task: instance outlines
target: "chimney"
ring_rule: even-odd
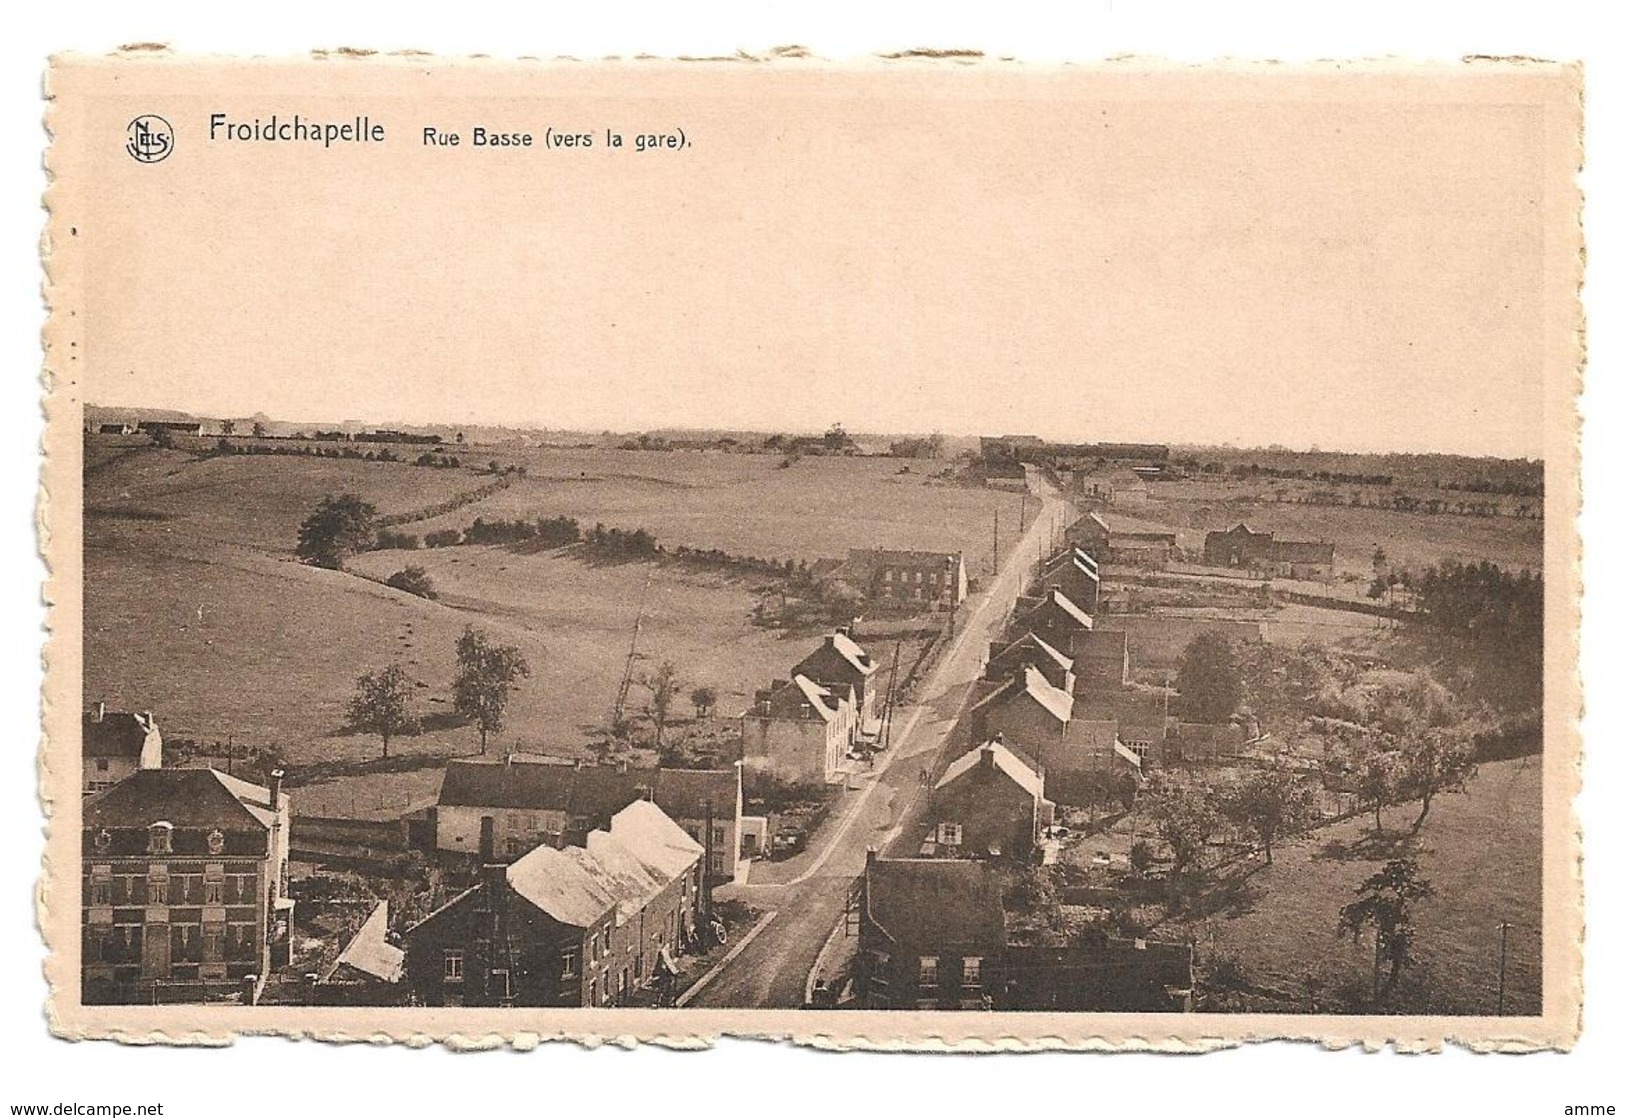
[[[104,721],[106,712],[106,706],[105,701],[99,700],[94,705],[92,709],[92,721],[96,723],[100,723]]]
[[[981,747],[980,754],[980,762],[983,766],[991,768],[995,765],[995,742],[990,740]]]
[[[275,769],[270,773],[269,794],[269,806],[274,811],[279,810],[281,803],[281,790],[284,773],[283,769]]]
[[[494,816],[482,816],[480,822],[480,832],[478,854],[482,866],[490,864],[494,861]]]
[[[877,861],[879,856],[878,850],[875,846],[871,845],[866,848],[866,867],[873,867]]]

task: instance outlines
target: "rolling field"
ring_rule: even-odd
[[[1417,906],[1415,953],[1428,1002],[1406,1008],[1451,1014],[1495,1012],[1499,951],[1499,920],[1512,921],[1507,970],[1507,1012],[1538,1014],[1541,1002],[1541,771],[1538,757],[1484,764],[1465,794],[1439,797],[1413,850],[1437,894]],[[1363,880],[1380,870],[1384,856],[1353,852],[1372,827],[1371,817],[1363,814],[1276,849],[1274,865],[1262,867],[1245,883],[1234,915],[1217,914],[1190,929],[1205,956],[1223,955],[1240,962],[1252,984],[1307,1003],[1302,979],[1312,975],[1331,988],[1344,981],[1370,983],[1370,932],[1359,946],[1335,935],[1339,911]],[[1407,829],[1418,808],[1410,804],[1384,813],[1389,832]]]
[[[505,518],[568,515],[590,528],[597,521],[612,527],[649,529],[668,549],[680,544],[775,559],[843,557],[851,546],[964,552],[972,575],[987,569],[992,558],[994,514],[998,510],[1001,546],[1011,546],[1018,537],[1022,506],[1021,494],[928,483],[923,475],[938,464],[910,462],[911,474],[897,474],[900,463],[891,459],[805,458],[782,470],[777,456],[715,453],[596,450],[503,451],[496,457],[526,465],[528,476],[498,494],[439,518],[410,525],[412,531],[467,527],[474,517]]]
[[[235,456],[198,461],[182,453],[142,447],[93,455],[86,480],[85,697],[121,709],[152,710],[170,738],[276,744],[294,764],[378,757],[378,739],[343,733],[344,709],[358,674],[399,660],[416,684],[424,732],[392,741],[391,754],[478,752],[478,732],[449,723],[455,640],[470,622],[522,650],[535,672],[514,691],[506,730],[492,746],[577,756],[612,709],[645,580],[649,585],[639,671],[672,659],[688,686],[707,684],[719,691],[718,719],[737,715],[756,688],[786,672],[819,638],[760,630],[749,622],[755,580],[686,571],[671,565],[589,563],[571,554],[492,546],[368,553],[353,559],[348,572],[321,571],[292,561],[298,523],[324,495],[352,491],[388,513],[419,508],[472,489],[483,479],[471,471],[301,457]],[[512,487],[527,495],[590,490],[573,505],[524,508],[524,514],[568,512],[590,522],[675,531],[695,544],[768,554],[841,554],[890,516],[882,542],[922,547],[974,542],[974,521],[1001,501],[1014,539],[1020,496],[891,481],[893,464],[811,459],[778,471],[775,457],[614,452],[531,452],[531,476]],[[386,588],[378,582],[409,562],[428,569],[442,597],[432,602]],[[515,492],[505,491],[444,518],[465,525],[477,515],[516,515]],[[400,775],[390,800],[419,795],[438,774]],[[501,451],[469,448],[467,460],[526,461]],[[603,476],[582,486],[578,474],[592,462]],[[641,712],[647,693],[634,686],[628,709]],[[556,456],[552,476],[541,476],[535,461]],[[800,539],[810,550],[766,545]],[[685,696],[676,713],[692,714]]]

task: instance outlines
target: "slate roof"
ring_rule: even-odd
[[[1011,641],[990,657],[990,662],[1005,660],[1012,657],[1018,658],[1035,653],[1044,656],[1052,661],[1064,671],[1070,671],[1073,667],[1073,660],[1030,631],[1020,637]]]
[[[800,674],[816,680],[824,673],[820,671],[820,662],[828,660],[832,656],[865,678],[876,671],[877,666],[860,645],[845,634],[837,632],[826,636],[825,642],[806,657],[792,670],[792,674]]]
[[[737,767],[719,770],[659,769],[654,789],[654,802],[672,819],[701,819],[705,817],[708,799],[714,816],[731,818],[740,795],[740,774]]]
[[[1059,590],[1052,588],[1046,592],[1044,599],[1027,611],[1018,620],[1018,625],[1023,625],[1039,611],[1053,608],[1071,620],[1081,629],[1093,629],[1093,618],[1068,598]]]
[[[981,765],[987,753],[991,751],[993,767],[1035,798],[1042,799],[1044,795],[1044,778],[1007,747],[998,742],[989,742],[978,748],[971,750],[949,765],[935,787],[939,790],[973,772]]]
[[[579,928],[589,927],[617,906],[620,899],[610,891],[601,868],[570,852],[543,845],[529,852],[506,868],[505,874],[508,885],[517,894],[562,924]]]
[[[125,758],[134,760],[139,758],[148,734],[152,728],[142,715],[125,712],[107,712],[98,720],[92,712],[86,712],[83,717],[82,729],[83,755],[92,758]]]
[[[999,882],[990,864],[980,861],[924,859],[875,859],[866,866],[864,901],[867,918],[894,943],[927,954],[943,953],[998,954],[1005,945],[1005,926]]]
[[[1066,722],[1071,720],[1074,701],[1073,696],[1049,683],[1035,667],[1028,666],[1020,676],[1013,676],[973,705],[972,710],[988,707],[1002,706],[1006,702],[1022,695],[1030,696],[1043,709],[1058,721]]]
[[[442,806],[463,806],[568,811],[576,774],[576,767],[515,760],[510,763],[498,761],[451,760],[445,769],[438,802]]]
[[[262,832],[269,829],[275,815],[270,809],[270,790],[207,768],[197,769],[141,769],[116,785],[85,800],[84,827],[143,828],[162,820],[178,828],[202,828]]]

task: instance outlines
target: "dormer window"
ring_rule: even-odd
[[[148,854],[172,854],[172,843],[173,825],[166,821],[160,821],[148,826]]]
[[[93,840],[95,849],[99,852],[105,852],[110,848],[112,840],[112,835],[107,829],[103,828],[95,834]]]
[[[218,854],[222,852],[225,845],[225,836],[222,831],[216,828],[207,837],[207,846],[210,853],[214,854]]]

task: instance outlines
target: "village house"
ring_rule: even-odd
[[[703,847],[651,802],[640,799],[613,815],[608,830],[589,833],[585,846],[558,848],[543,845],[509,864],[482,861],[481,880],[404,933],[406,981],[418,1003],[434,1006],[605,1006],[623,1004],[648,985],[667,980],[676,972],[675,958],[693,938],[706,909],[703,884]],[[494,841],[492,825],[482,828],[481,854],[491,853]]]
[[[88,1003],[198,1002],[239,992],[248,1001],[256,1001],[272,968],[287,965],[293,901],[286,895],[290,804],[281,791],[281,772],[273,773],[269,787],[252,784],[213,769],[143,769],[84,802],[82,839],[83,999]]]
[[[1027,858],[1037,846],[1044,828],[1053,823],[1054,805],[1044,797],[1044,775],[1013,752],[997,736],[953,762],[934,786],[930,811],[934,822],[931,838],[937,855],[958,856],[971,854]]]
[[[1332,543],[1323,542],[1277,540],[1273,533],[1252,531],[1245,523],[1239,523],[1229,530],[1208,532],[1204,542],[1204,562],[1208,565],[1263,571],[1282,577],[1325,581],[1332,577],[1335,548]]]
[[[1002,1003],[1005,924],[998,879],[991,863],[969,860],[881,859],[872,848],[853,897],[858,927],[858,952],[854,964],[854,992],[860,1009],[998,1009]]]
[[[731,881],[738,872],[743,813],[742,779],[739,763],[717,770],[649,769],[557,763],[512,757],[501,760],[454,759],[447,765],[434,815],[435,849],[445,864],[471,866],[478,853],[483,820],[491,820],[493,844],[488,861],[515,861],[539,845],[578,845],[628,804],[649,798],[709,851],[709,872],[714,881]],[[707,825],[712,829],[708,846],[705,838]]]
[[[1020,749],[1033,765],[1042,768],[1061,752],[1067,741],[1074,700],[1071,694],[1052,685],[1036,667],[1027,666],[980,699],[970,708],[972,731],[979,740],[987,740],[1001,734],[1006,742]]]
[[[1011,943],[1004,958],[1007,978],[1005,1007],[1012,1010],[1070,1012],[1190,1012],[1194,1004],[1194,950],[1189,943],[1120,938],[1097,930],[1066,938],[1065,943]]]
[[[844,626],[825,636],[822,644],[791,669],[791,678],[802,676],[840,696],[849,687],[854,697],[858,734],[872,734],[878,730],[877,688],[871,685],[871,678],[876,673],[877,665],[863,648],[852,639],[849,628]]]
[[[862,592],[871,606],[923,609],[952,609],[965,599],[969,587],[962,553],[853,548],[849,550],[847,561],[833,571],[831,576]]]
[[[1073,689],[1075,693],[1085,690],[1116,689],[1126,686],[1129,680],[1128,637],[1126,632],[1111,630],[1093,629],[1074,632],[1068,646],[1072,656],[1076,684]]]
[[[104,702],[97,702],[82,718],[82,790],[87,795],[106,790],[139,770],[161,768],[163,740],[151,712],[109,712]]]
[[[1035,667],[1053,687],[1068,693],[1073,693],[1075,680],[1072,659],[1033,633],[1029,631],[1013,641],[990,643],[984,678],[993,681],[1003,682],[1021,674],[1029,667]]]
[[[827,784],[842,780],[846,755],[856,744],[858,729],[856,692],[850,684],[838,687],[821,685],[799,673],[789,680],[776,680],[769,688],[757,691],[752,708],[740,716],[742,761],[746,770],[792,784]]]
[[[1088,554],[1074,547],[1068,547],[1041,567],[1036,582],[1041,588],[1055,587],[1084,612],[1092,616],[1098,610],[1100,595],[1100,577],[1098,565]]]
[[[1093,618],[1056,587],[1049,587],[1042,597],[1022,597],[1017,600],[1014,619],[1008,631],[1014,633],[1032,633],[1042,638],[1053,647],[1060,649],[1069,647],[1076,632],[1091,630],[1094,626]]]

